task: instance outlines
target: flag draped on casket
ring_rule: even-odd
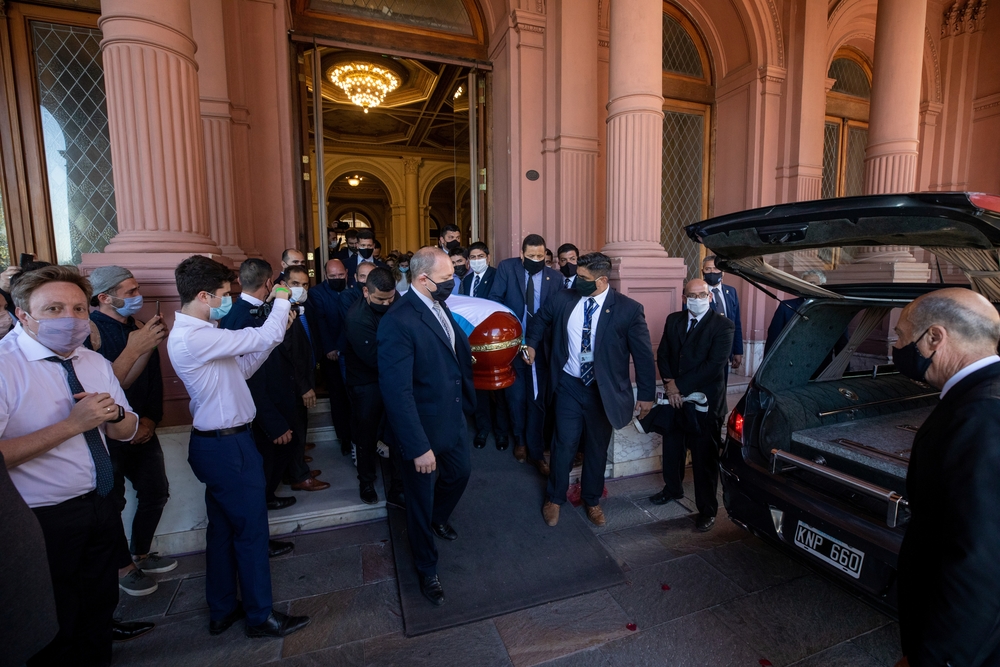
[[[468,337],[473,358],[473,378],[476,388],[482,390],[497,390],[507,388],[515,382],[515,376],[511,364],[521,348],[523,334],[521,324],[510,309],[502,304],[490,300],[452,294],[446,303],[458,325]]]
[[[505,312],[514,315],[512,311],[503,304],[487,299],[453,294],[446,301],[447,305],[459,326],[467,336],[471,336],[476,327],[483,322],[491,315],[496,312]]]

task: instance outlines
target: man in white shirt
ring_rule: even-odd
[[[205,497],[208,519],[206,557],[206,595],[210,610],[210,634],[220,634],[245,615],[247,637],[281,637],[306,627],[309,618],[288,616],[273,609],[268,554],[268,530],[263,461],[255,445],[251,424],[257,412],[246,382],[281,341],[290,322],[289,290],[281,285],[273,288],[274,305],[263,326],[232,331],[219,329],[216,324],[232,307],[230,288],[235,275],[231,270],[210,258],[195,255],[182,262],[174,272],[181,304],[166,346],[172,365],[188,391],[193,422],[188,461],[198,479],[207,485]],[[242,605],[236,599],[237,573],[239,577]]]
[[[115,480],[105,438],[128,441],[136,434],[138,418],[131,410],[109,362],[100,355],[80,346],[90,336],[89,307],[91,284],[70,267],[50,266],[24,274],[13,290],[18,332],[0,343],[0,448],[14,484],[42,525],[60,627],[55,639],[27,664],[109,664],[111,659],[112,616],[118,600],[118,555],[123,533],[120,514],[110,494]]]
[[[577,264],[579,256],[579,251],[577,247],[570,243],[563,243],[557,250],[558,269],[563,276],[562,288],[567,289],[572,289],[576,278]]]

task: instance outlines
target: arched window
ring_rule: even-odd
[[[664,108],[661,189],[661,242],[669,255],[684,258],[690,277],[699,274],[702,248],[688,238],[684,230],[685,226],[708,217],[711,108],[714,98],[708,52],[695,26],[683,12],[672,4],[663,2],[663,36],[662,55]]]
[[[853,49],[845,47],[837,52],[829,68],[828,77],[835,81],[827,97],[827,113],[824,131],[824,148],[821,196],[827,198],[846,196],[855,196],[863,194],[864,178],[864,161],[868,135],[868,119],[871,91],[871,68],[864,56]]]

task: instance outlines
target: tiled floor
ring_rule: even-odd
[[[248,640],[237,625],[219,638],[208,635],[204,594],[204,556],[186,556],[177,570],[160,577],[160,590],[145,598],[123,598],[119,611],[122,619],[153,619],[158,627],[145,637],[115,646],[115,664],[196,667],[211,665],[351,666],[470,667],[547,665],[552,667],[762,665],[892,667],[899,656],[897,627],[893,622],[722,518],[710,534],[693,533],[690,499],[657,508],[645,499],[660,487],[657,475],[607,482],[609,497],[603,502],[610,522],[599,537],[627,573],[627,582],[617,587],[421,637],[405,639],[386,522],[382,521],[295,537],[296,552],[272,562],[274,597],[279,610],[313,617],[309,628],[283,640]]]

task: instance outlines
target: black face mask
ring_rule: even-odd
[[[468,267],[464,265],[456,265],[454,268],[455,274],[460,278],[464,278],[468,271]]]
[[[460,247],[460,240],[453,240],[449,241],[445,244],[445,248],[450,251],[456,248]]]
[[[544,261],[540,260],[535,260],[524,258],[522,263],[524,268],[528,273],[530,275],[534,275],[543,269],[546,265]]]
[[[346,278],[328,278],[327,282],[333,291],[338,292],[342,292],[346,287],[347,282]]]
[[[577,273],[577,265],[572,263],[568,262],[560,268],[561,273],[568,278],[575,276]]]
[[[431,291],[430,295],[433,300],[439,303],[444,303],[452,293],[455,285],[453,280],[449,280],[437,283],[429,278],[436,286],[435,290]]]
[[[573,287],[581,296],[587,297],[592,295],[596,290],[596,281],[588,280],[583,279],[579,274],[574,282]]]
[[[705,281],[709,286],[713,287],[718,285],[722,282],[723,274],[722,272],[708,272],[702,274]]]
[[[358,253],[363,259],[367,259],[371,258],[374,252],[374,248],[361,248],[363,249],[358,249]]]
[[[378,315],[384,315],[388,310],[392,304],[379,304],[373,303],[369,301],[369,305],[374,313]]]
[[[897,371],[909,378],[921,382],[925,382],[925,375],[931,364],[936,351],[929,357],[923,357],[917,348],[917,343],[927,332],[926,330],[919,338],[901,348],[892,348],[892,359]]]

